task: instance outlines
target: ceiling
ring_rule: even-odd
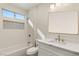
[[[39,4],[37,3],[12,3],[12,5],[19,7],[19,8],[27,10]]]

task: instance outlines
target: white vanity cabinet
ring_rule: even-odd
[[[61,12],[49,12],[49,32],[57,33],[61,33],[72,34],[78,34],[78,27],[79,23],[78,25],[79,17],[79,13],[75,11],[65,11],[67,12],[63,11]]]
[[[39,50],[38,51],[38,55],[41,56],[78,56],[79,54],[75,52],[74,52],[64,49],[51,45],[45,43],[39,42],[38,41]]]

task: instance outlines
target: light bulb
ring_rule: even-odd
[[[55,5],[53,4],[51,4],[50,7],[51,10],[54,9]]]

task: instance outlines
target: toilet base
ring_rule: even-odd
[[[28,55],[26,56],[38,56],[38,51],[36,54]]]

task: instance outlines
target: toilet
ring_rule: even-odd
[[[28,41],[27,44],[28,42],[28,46],[32,46],[26,50],[26,55],[29,56],[38,56],[38,45],[35,40],[34,44],[32,41]]]
[[[37,56],[38,54],[38,47],[30,47],[32,48],[27,49],[26,54],[29,56]]]

